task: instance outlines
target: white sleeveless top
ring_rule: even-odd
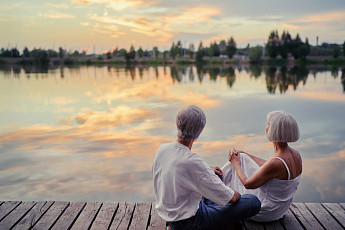
[[[222,167],[223,175],[223,182],[232,189],[237,191],[241,194],[253,194],[257,196],[261,202],[261,209],[259,213],[250,219],[251,220],[262,222],[265,222],[277,220],[281,218],[285,215],[289,208],[292,202],[295,193],[300,182],[301,174],[295,178],[291,179],[290,171],[286,163],[282,158],[276,157],[278,159],[282,161],[285,166],[288,173],[288,180],[272,179],[262,186],[256,189],[246,189],[238,177],[236,172],[234,168],[230,162],[228,162]],[[240,154],[241,158],[241,167],[244,173],[249,177],[250,177],[260,168],[254,160],[245,154]]]

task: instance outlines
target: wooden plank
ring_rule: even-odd
[[[99,210],[102,204],[101,202],[88,202],[83,210],[73,225],[71,229],[74,230],[80,230],[89,229]]]
[[[279,220],[275,220],[277,221],[268,222],[264,223],[264,226],[266,230],[284,230],[284,228],[280,222]]]
[[[322,203],[322,204],[331,215],[339,222],[344,229],[345,227],[345,211],[339,204],[333,203]]]
[[[264,230],[264,226],[263,224],[258,222],[250,221],[246,220],[248,221],[243,221],[244,225],[246,230]]]
[[[25,215],[23,219],[18,222],[13,229],[14,230],[24,229],[28,229],[35,225],[38,220],[42,217],[47,210],[51,207],[54,202],[52,201],[47,201],[49,202],[44,201],[43,202],[39,202]]]
[[[127,230],[130,223],[135,206],[135,203],[131,202],[121,202],[119,205],[117,212],[113,221],[111,225],[109,230]]]
[[[0,221],[2,221],[2,219],[3,219],[12,211],[22,202],[18,201],[6,201],[8,202],[3,202],[5,203],[0,206]]]
[[[0,207],[4,202],[5,201],[0,201]]]
[[[148,228],[148,230],[165,230],[166,228],[166,222],[159,216],[155,207],[156,203],[152,203],[151,214],[150,222]]]
[[[27,212],[37,203],[35,202],[23,202],[4,218],[0,223],[0,229],[11,229]]]
[[[299,221],[303,225],[305,229],[310,230],[308,229],[315,230],[323,230],[323,228],[316,219],[310,212],[307,208],[303,203],[293,203],[292,205],[291,203],[290,209]]]
[[[324,228],[328,229],[337,230],[341,230],[342,228],[340,225],[327,211],[320,203],[306,203],[306,205],[307,207],[318,220],[323,226]]]
[[[108,202],[104,202],[96,218],[91,227],[91,230],[107,230],[109,227],[118,207],[118,202],[114,203]]]
[[[285,229],[302,230],[303,230],[303,228],[300,223],[299,223],[297,219],[293,214],[291,210],[287,210],[289,211],[284,215],[284,217],[280,219],[280,221],[285,228]]]
[[[345,203],[340,203],[339,205],[345,210]]]
[[[151,203],[145,202],[139,202],[141,203],[137,203],[132,219],[131,224],[129,228],[129,230],[144,229],[146,229],[148,225],[150,213],[151,205]]]
[[[52,229],[52,230],[59,229],[68,229],[70,228],[72,224],[80,214],[86,204],[86,202],[72,202],[67,208],[58,220],[54,225]]]
[[[58,219],[68,206],[69,204],[69,202],[56,201],[48,210],[42,217],[34,226],[32,229],[33,230],[49,229],[49,228],[53,226],[57,219]]]

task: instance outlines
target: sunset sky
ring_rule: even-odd
[[[129,49],[131,43],[136,48],[152,49],[153,46],[158,46],[160,50],[169,49],[173,41],[181,40],[184,47],[192,43],[197,47],[201,40],[206,46],[212,41],[219,41],[233,36],[239,47],[244,47],[249,43],[250,45],[263,44],[267,38],[271,30],[276,29],[281,33],[287,29],[294,37],[298,32],[304,41],[307,36],[311,44],[316,45],[316,36],[319,36],[319,42],[343,43],[345,39],[345,0],[302,0],[298,1],[264,0],[259,1],[239,0],[217,0],[213,1],[199,0],[182,1],[160,0],[52,0],[48,1],[38,0],[1,0],[0,5],[0,47],[8,48],[17,47],[21,51],[26,46],[30,49],[35,48],[49,48],[57,50],[60,46],[68,50],[86,50],[90,53],[111,50],[116,47]]]

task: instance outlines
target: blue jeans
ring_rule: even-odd
[[[220,229],[225,228],[235,222],[241,221],[251,217],[255,215],[259,212],[261,207],[261,203],[257,197],[253,195],[249,194],[243,194],[237,202],[233,203],[229,203],[224,206],[221,206],[203,197],[199,205],[199,209],[195,215],[187,219],[173,222],[168,222],[169,226],[174,230],[190,230],[195,229],[199,230],[214,229]]]

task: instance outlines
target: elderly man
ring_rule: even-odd
[[[153,166],[153,176],[156,201],[156,209],[160,217],[167,222],[173,230],[180,229],[221,229],[235,222],[246,219],[258,213],[260,209],[261,204],[256,196],[247,194],[241,195],[227,186],[220,180],[222,172],[219,167],[212,168],[198,155],[191,151],[193,143],[200,135],[206,123],[206,117],[203,111],[197,106],[189,106],[181,109],[177,116],[176,121],[178,132],[177,137],[177,141],[161,145],[156,154]]]

